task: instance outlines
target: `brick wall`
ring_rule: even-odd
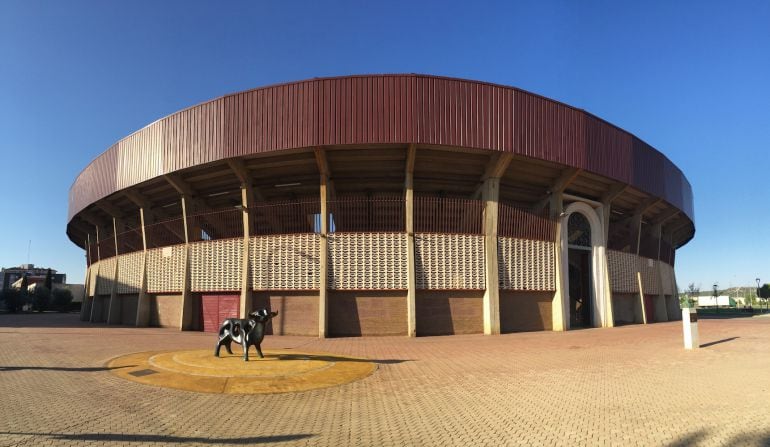
[[[138,294],[124,294],[122,295],[117,295],[121,308],[120,314],[121,324],[134,326],[136,323],[136,314],[138,299]]]
[[[278,311],[279,315],[272,319],[267,329],[267,334],[284,335],[295,335],[318,336],[318,292],[306,291],[253,291],[252,296],[252,305],[249,311],[265,308],[271,311]]]
[[[182,295],[149,295],[150,307],[150,326],[163,327],[179,327],[180,323],[182,299]]]
[[[407,308],[405,291],[329,291],[328,314],[328,331],[331,336],[403,335],[407,335]]]
[[[483,333],[483,291],[468,290],[446,291],[436,291],[418,290],[416,297],[416,305],[417,335],[442,335]]]
[[[553,292],[515,291],[508,291],[500,290],[500,325],[502,333],[530,331],[552,330],[552,308]]]

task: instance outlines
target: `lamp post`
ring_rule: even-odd
[[[718,313],[719,306],[718,303],[718,285],[716,282],[713,286],[713,295],[715,299],[716,311]]]

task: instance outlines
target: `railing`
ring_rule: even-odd
[[[483,201],[470,199],[417,196],[414,201],[414,226],[415,232],[428,233],[471,234],[482,234],[482,224],[484,205]]]
[[[117,235],[118,249],[118,253],[122,254],[142,250],[143,246],[141,228],[140,226],[133,228],[129,228]]]
[[[103,233],[99,233],[101,237],[98,242],[98,253],[99,259],[106,259],[115,256],[115,239],[113,233],[108,231],[104,231]]]
[[[499,203],[498,208],[498,236],[532,240],[555,241],[555,222],[549,218],[546,211],[539,214],[533,213],[526,209],[512,205],[503,203]]]
[[[185,242],[184,229],[184,223],[182,218],[178,217],[158,222],[145,226],[145,233],[147,241],[147,249],[179,244]]]
[[[328,200],[329,233],[376,232],[405,232],[406,203],[402,195],[347,195]],[[484,202],[480,200],[449,197],[416,196],[414,202],[414,231],[419,233],[483,235]],[[251,203],[247,210],[249,217],[249,235],[256,236],[278,234],[319,233],[321,229],[321,210],[319,197],[284,201]],[[243,210],[240,206],[209,210],[197,210],[187,216],[187,235],[190,242],[237,238],[243,236]],[[555,223],[545,214],[537,214],[511,204],[499,203],[498,235],[522,239],[555,241]],[[185,230],[183,217],[176,217],[144,226],[148,249],[185,243]],[[143,249],[141,227],[134,227],[117,234],[118,253],[125,254]],[[101,240],[91,243],[91,262],[97,261],[97,246],[100,260],[115,256],[115,237],[110,234],[100,234]]]
[[[345,232],[405,232],[405,199],[399,195],[388,196],[383,194],[377,196],[342,196],[328,202],[330,217],[330,232],[340,233]]]
[[[315,197],[293,201],[261,202],[254,203],[248,206],[250,230],[250,235],[291,234],[320,232],[320,199]],[[241,226],[241,235],[244,232]]]
[[[189,214],[187,218],[188,236],[190,242],[226,239],[238,237],[243,237],[243,213],[241,207],[229,207],[229,208],[210,210],[202,210]]]

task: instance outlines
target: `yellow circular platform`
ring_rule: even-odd
[[[253,394],[295,392],[340,385],[364,378],[375,371],[377,365],[369,360],[321,353],[308,353],[289,350],[262,350],[266,358],[260,359],[256,353],[250,353],[250,361],[244,362],[238,350],[228,355],[223,348],[219,358],[214,356],[212,350],[160,351],[129,354],[111,360],[106,364],[113,374],[125,379],[145,384],[198,392],[236,394]]]

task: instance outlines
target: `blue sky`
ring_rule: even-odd
[[[715,280],[722,286],[753,284],[756,276],[770,282],[769,192],[764,175],[770,165],[770,8],[768,1],[718,2],[569,2],[359,2],[294,2],[90,1],[50,2],[3,0],[0,4],[0,185],[4,197],[0,222],[0,267],[27,262],[28,241],[32,240],[30,261],[68,273],[69,282],[82,282],[85,267],[82,253],[65,236],[67,193],[74,178],[87,163],[121,137],[178,109],[237,90],[311,77],[367,73],[426,73],[482,80],[520,87],[585,109],[637,135],[666,154],[690,178],[695,196],[697,237],[678,252],[676,270],[680,288],[693,281],[707,290]]]

